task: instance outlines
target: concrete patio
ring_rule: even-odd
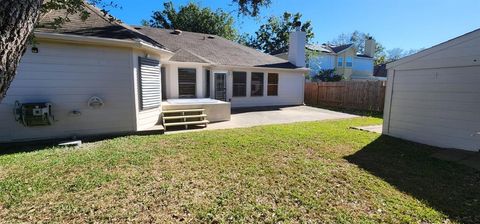
[[[232,109],[231,121],[213,123],[209,124],[207,128],[197,129],[188,129],[190,130],[179,129],[166,132],[166,134],[170,134],[191,131],[226,129],[251,127],[255,126],[277,124],[282,124],[299,122],[314,121],[355,118],[359,116],[307,106],[291,106],[287,107],[272,107],[256,108],[236,109]]]

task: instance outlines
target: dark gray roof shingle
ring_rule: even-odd
[[[285,60],[275,57],[226,39],[219,36],[199,33],[187,32],[183,31],[180,35],[173,34],[172,30],[147,27],[135,27],[135,29],[162,44],[168,49],[174,52],[179,52],[169,60],[183,62],[201,62],[202,60],[206,62],[220,65],[233,66],[261,67],[268,68],[281,68],[294,69],[298,67]]]
[[[145,35],[105,14],[95,7],[85,3],[85,9],[90,15],[86,20],[82,20],[79,14],[69,15],[68,18],[69,20],[56,27],[53,22],[57,18],[64,18],[67,12],[63,10],[52,10],[41,17],[39,23],[35,31],[47,33],[55,33],[77,35],[95,37],[128,40],[143,41],[157,47],[165,49],[163,45],[157,42]]]

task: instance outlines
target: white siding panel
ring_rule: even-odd
[[[47,43],[39,43],[39,54],[33,54],[27,51],[20,64],[17,75],[0,106],[0,142],[23,141],[89,135],[119,133],[135,131],[135,120],[132,75],[131,50],[118,48],[95,47],[83,45]],[[34,127],[26,127],[14,121],[13,110],[15,100],[22,103],[33,102],[51,102],[55,122],[52,126]],[[98,96],[104,100],[105,106],[99,109],[92,109],[88,107],[87,102],[91,96]],[[82,114],[78,116],[72,115],[71,111],[78,111]]]
[[[388,116],[385,124],[389,126],[384,129],[385,133],[393,136],[436,146],[448,148],[457,148],[467,150],[476,151],[480,149],[480,127],[480,73],[480,66],[448,68],[438,69],[424,69],[401,71],[395,71],[395,79],[390,79],[389,84],[393,83],[393,93],[390,102],[386,103]]]

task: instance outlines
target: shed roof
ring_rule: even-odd
[[[437,52],[444,50],[448,48],[468,41],[473,39],[477,39],[480,38],[480,28],[475,30],[467,33],[439,44],[423,50],[411,55],[402,58],[387,64],[387,69],[390,69],[398,66],[403,65],[421,58],[426,57]]]

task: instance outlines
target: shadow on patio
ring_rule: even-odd
[[[463,223],[480,223],[480,172],[468,167],[449,162],[443,161],[430,157],[431,154],[436,152],[440,149],[385,136],[382,136],[353,155],[345,157],[345,159],[376,176],[381,178],[401,191],[406,193],[420,200],[435,209],[449,216],[451,220]]]

